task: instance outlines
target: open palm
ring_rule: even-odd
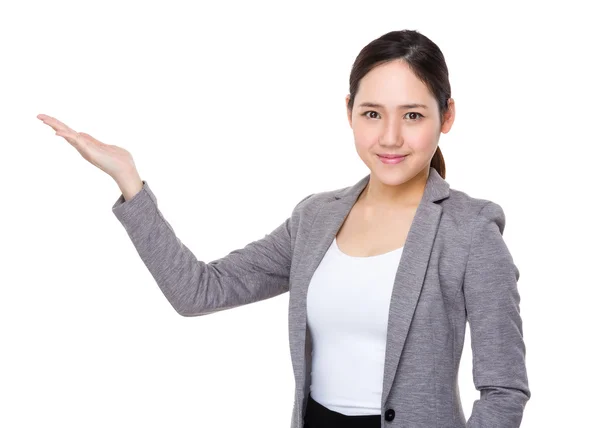
[[[105,144],[86,133],[81,132],[77,132],[55,118],[44,114],[40,114],[36,117],[55,130],[56,135],[61,136],[73,146],[81,155],[86,160],[108,174],[114,179],[135,169],[135,164],[129,151],[117,146]]]

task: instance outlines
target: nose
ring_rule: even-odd
[[[393,146],[401,144],[401,138],[402,138],[400,126],[399,125],[395,118],[391,118],[384,123],[382,133],[380,139],[380,144],[383,146]]]

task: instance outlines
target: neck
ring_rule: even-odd
[[[367,185],[360,196],[364,205],[375,208],[408,208],[418,206],[422,198],[425,189],[429,174],[429,166],[407,181],[397,185],[387,185],[374,178],[372,173]]]

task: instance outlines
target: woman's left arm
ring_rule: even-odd
[[[525,361],[526,351],[519,305],[520,297],[517,287],[519,272],[503,239],[505,216],[503,209],[499,204],[489,201],[482,207],[473,224],[471,242],[463,286],[468,321],[470,328],[473,359],[473,376],[475,387],[480,393],[480,399],[475,400],[471,415],[467,422],[467,428],[516,428],[520,426],[525,406],[531,395],[529,388]]]

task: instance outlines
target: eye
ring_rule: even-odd
[[[414,122],[419,120],[420,118],[424,117],[421,113],[415,112],[409,112],[404,116],[409,115],[419,115],[415,118],[410,118],[409,120]],[[370,115],[368,114],[373,113],[374,113],[379,116],[379,115],[380,114],[375,111],[367,111],[361,114],[364,116],[368,118],[369,119],[374,119],[377,118]]]
[[[423,115],[417,112],[408,112],[407,115],[419,115],[420,117],[424,117]],[[416,121],[420,118],[418,117],[414,119],[409,119],[412,121]]]
[[[369,116],[369,113],[374,113],[378,115],[379,114],[375,111],[367,111],[363,113],[362,112],[362,116],[364,116],[368,118],[368,119],[372,119],[375,117]]]

